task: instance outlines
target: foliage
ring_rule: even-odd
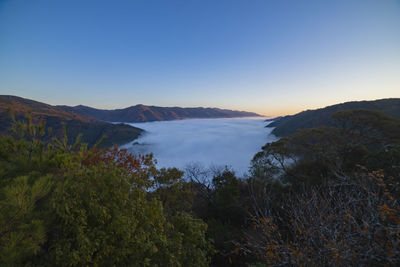
[[[148,192],[171,186],[171,181],[176,181],[181,174],[178,170],[156,170],[151,155],[136,157],[116,147],[100,150],[95,147],[90,150],[78,139],[71,143],[65,135],[63,139],[51,138],[43,123],[36,125],[28,115],[27,121],[13,122],[13,136],[0,136],[0,212],[0,265],[33,265],[56,266],[92,265],[169,266],[207,266],[212,249],[210,243],[205,237],[207,225],[184,210],[188,208],[177,208],[170,199],[183,183],[172,182],[178,188],[170,192],[170,198],[162,199],[165,194],[156,195]]]
[[[44,124],[33,124],[29,116],[26,122],[15,122],[12,131],[14,136],[0,136],[0,265],[55,265],[204,266],[279,266],[283,265],[330,266],[347,265],[352,266],[399,265],[400,251],[400,158],[399,121],[378,112],[365,110],[339,111],[334,115],[330,127],[304,129],[265,146],[254,156],[248,179],[240,179],[228,168],[208,170],[193,164],[183,172],[175,168],[156,169],[152,155],[134,156],[115,146],[107,149],[87,148],[79,139],[73,140],[52,138]]]
[[[400,160],[398,135],[400,122],[377,111],[360,110],[340,111],[332,116],[336,126],[315,128],[301,130],[272,144],[267,144],[253,159],[251,170],[252,177],[248,181],[253,203],[251,209],[251,226],[244,231],[244,240],[235,242],[241,254],[255,254],[258,263],[277,266],[284,265],[298,265],[325,266],[348,265],[352,266],[367,265],[398,265],[400,256],[400,223],[399,188],[400,173],[398,164]]]
[[[372,156],[376,162],[376,156],[384,158],[390,157],[393,162],[399,159],[398,153],[400,130],[400,121],[385,115],[381,112],[362,110],[355,110],[351,111],[343,111],[333,114],[337,127],[323,127],[300,130],[290,136],[283,138],[276,142],[264,146],[262,151],[254,157],[251,169],[252,175],[261,179],[275,178],[279,177],[281,181],[295,187],[327,183],[330,180],[342,177],[355,171],[357,165],[370,166]],[[387,161],[379,161],[381,165],[375,164],[374,168],[381,167],[389,171],[394,167],[386,165]]]
[[[244,180],[237,178],[234,172],[226,167],[222,168],[212,167],[208,169],[195,164],[192,164],[185,169],[185,172],[195,193],[195,203],[193,211],[208,224],[208,229],[207,234],[213,241],[216,252],[212,260],[212,266],[241,266],[246,264],[246,259],[235,253],[235,246],[234,241],[240,239],[242,235],[242,227],[246,224],[247,214],[245,201],[247,189]]]

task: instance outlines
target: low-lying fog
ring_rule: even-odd
[[[239,176],[247,172],[250,162],[253,157],[261,148],[265,143],[275,141],[276,137],[271,134],[272,128],[264,128],[269,123],[264,121],[264,118],[239,118],[235,119],[196,119],[154,122],[138,123],[130,124],[148,131],[138,139],[123,146],[131,152],[136,153],[153,153],[158,162],[157,167],[176,167],[182,169],[189,164],[197,163],[205,167],[216,166],[230,166]]]

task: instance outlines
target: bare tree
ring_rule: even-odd
[[[282,202],[284,213],[278,213],[271,207],[274,203],[266,201],[264,206],[255,205],[252,220],[252,228],[247,230],[245,241],[236,243],[242,253],[251,253],[267,264],[276,266],[287,265],[320,265],[325,266],[348,265],[352,266],[367,265],[395,265],[400,263],[400,207],[398,202],[392,195],[392,191],[397,190],[397,184],[389,182],[390,178],[385,178],[382,171],[369,173],[365,172],[349,177],[342,178],[340,182],[336,182],[325,186],[313,187],[302,193],[290,193]]]

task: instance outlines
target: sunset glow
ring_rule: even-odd
[[[0,94],[16,95],[52,104],[85,105],[100,108],[122,108],[141,103],[148,105],[194,107],[202,106],[246,110],[272,116],[295,113],[308,108],[316,108],[347,101],[400,97],[400,1],[159,1],[121,1],[117,3],[106,1],[1,1],[0,8]]]

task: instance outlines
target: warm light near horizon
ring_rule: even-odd
[[[94,5],[85,2],[55,1],[45,0],[26,3],[15,1],[3,1],[0,5],[0,35],[5,42],[0,42],[0,94],[10,94],[56,105],[84,105],[100,108],[123,108],[141,103],[154,106],[214,107],[255,112],[267,116],[277,116],[297,113],[303,110],[319,108],[344,102],[400,97],[400,3],[396,1],[348,1],[344,4],[333,1],[266,1],[250,2],[244,1],[212,2],[212,9],[207,1],[189,2],[178,6],[172,3],[154,4],[144,2],[139,4],[128,1],[120,5],[100,0]]]

